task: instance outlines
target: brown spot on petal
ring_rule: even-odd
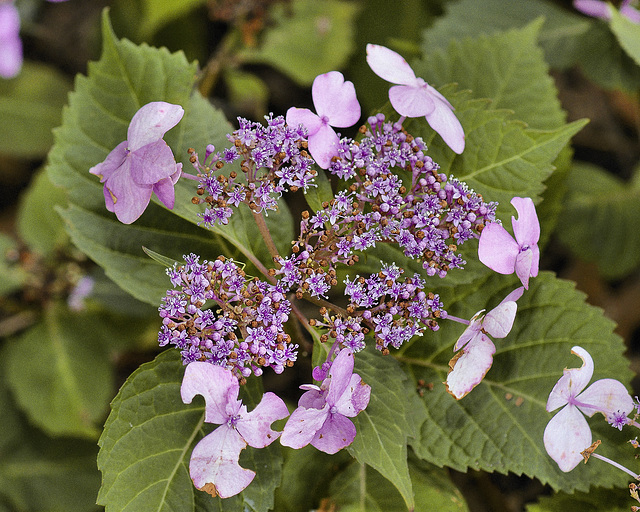
[[[206,483],[203,487],[198,490],[200,490],[205,492],[209,494],[213,497],[217,497],[218,493],[216,487],[213,483]]]

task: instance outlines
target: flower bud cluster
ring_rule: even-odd
[[[294,191],[301,189],[306,191],[312,186],[317,172],[313,167],[314,161],[308,154],[305,130],[287,126],[283,116],[274,117],[266,116],[267,126],[238,117],[240,128],[227,136],[232,145],[221,153],[211,146],[207,148],[204,161],[200,162],[195,150],[190,150],[191,156],[190,160],[198,172],[200,183],[197,193],[199,197],[194,197],[192,203],[197,204],[206,204],[206,211],[199,214],[205,227],[227,224],[233,212],[231,206],[237,207],[241,203],[246,203],[256,213],[277,209],[277,202],[285,188]],[[229,172],[227,176],[220,171],[225,165],[238,159],[242,159],[240,163],[241,179],[236,171]]]
[[[199,257],[193,254],[184,257],[185,265],[174,264],[167,272],[175,289],[168,290],[159,309],[163,322],[159,335],[159,345],[173,344],[180,349],[184,365],[196,361],[205,361],[231,369],[240,378],[262,374],[262,368],[270,367],[277,373],[281,373],[287,366],[292,366],[297,357],[298,344],[293,344],[289,335],[285,333],[283,325],[289,318],[291,306],[281,285],[273,285],[248,276],[236,263],[221,256],[214,261],[199,262]]]
[[[438,320],[447,316],[438,295],[424,291],[425,282],[418,274],[402,279],[403,270],[394,264],[383,265],[380,272],[366,278],[357,276],[351,281],[347,276],[345,294],[350,301],[346,309],[347,316],[337,315],[330,315],[326,308],[321,308],[322,320],[313,320],[312,325],[327,328],[329,332],[321,337],[321,341],[326,342],[332,339],[342,347],[346,347],[357,353],[365,347],[364,336],[372,331],[375,339],[377,349],[387,354],[389,345],[396,348],[428,329],[435,331],[439,329]]]
[[[368,118],[369,127],[361,127],[362,140],[342,139],[337,156],[333,158],[329,170],[338,177],[352,181],[349,190],[353,192],[362,212],[372,212],[367,221],[377,227],[376,237],[384,241],[398,243],[407,257],[421,260],[427,275],[444,277],[451,268],[462,268],[465,262],[456,251],[468,239],[477,237],[487,223],[495,220],[496,203],[485,203],[480,195],[468,189],[465,184],[438,172],[439,166],[425,153],[426,147],[421,138],[415,138],[406,132],[399,123],[386,122],[383,114]]]

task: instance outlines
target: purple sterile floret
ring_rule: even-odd
[[[496,272],[503,274],[510,274],[515,272],[525,288],[528,289],[530,277],[538,276],[540,254],[538,244],[540,236],[540,226],[532,199],[526,198],[514,197],[511,202],[518,213],[518,219],[512,218],[512,222],[515,240],[500,223],[492,223],[486,226],[480,236],[478,255],[481,262]]]
[[[238,462],[240,453],[247,445],[256,448],[264,448],[277,439],[281,433],[271,429],[270,424],[289,415],[284,402],[271,391],[264,394],[259,404],[250,413],[238,398],[239,390],[238,379],[227,369],[201,362],[193,362],[186,367],[181,389],[182,402],[189,404],[197,393],[205,398],[205,422],[221,425],[197,443],[192,453],[189,467],[190,475],[196,487],[214,496],[225,498],[238,494],[249,485],[255,476],[255,472],[241,467]]]
[[[103,191],[107,210],[115,213],[119,221],[129,225],[140,217],[148,205],[153,192],[167,208],[172,209],[175,201],[174,186],[182,173],[182,163],[176,163],[170,147],[162,139],[166,132],[178,124],[184,113],[183,107],[163,102],[152,102],[141,107],[132,118],[128,129],[127,140],[121,143],[112,150],[103,162],[91,168],[89,172],[100,177],[100,181],[105,184]]]
[[[607,20],[611,19],[610,4],[602,0],[574,0],[573,3],[574,8],[583,13],[590,16]],[[640,11],[632,6],[630,5],[632,0],[623,0],[619,9],[620,13],[634,23],[640,24]]]
[[[342,349],[331,365],[328,377],[323,381],[321,386],[307,385],[301,387],[308,390],[299,400],[299,406],[292,414],[282,432],[281,441],[283,445],[298,449],[309,444],[324,452],[332,454],[351,444],[356,434],[355,425],[347,418],[354,417],[368,406],[371,389],[367,384],[363,383],[359,375],[353,373],[354,363],[354,353],[348,349]]]
[[[307,132],[309,151],[318,165],[324,169],[328,168],[332,157],[336,155],[339,139],[332,127],[350,127],[357,122],[361,114],[361,109],[357,99],[354,86],[352,82],[344,80],[342,73],[335,71],[316,76],[312,86],[312,96],[316,114],[305,108],[292,107],[287,111],[286,120],[287,124],[291,126],[303,125]]]
[[[417,77],[405,59],[397,53],[383,46],[372,44],[367,44],[367,61],[372,70],[380,77],[396,85],[390,88],[389,93],[390,102],[396,111],[403,116],[412,117],[424,116],[429,124],[442,138],[455,153],[461,154],[465,146],[465,138],[464,131],[459,121],[453,112],[453,108],[446,98],[422,79]]]
[[[459,351],[449,362],[450,369],[445,383],[448,392],[459,401],[481,382],[493,364],[493,355],[496,350],[495,346],[488,335],[498,338],[503,338],[507,336],[512,328],[517,310],[517,301],[522,295],[525,287],[519,287],[504,298],[501,303],[485,315],[483,315],[484,310],[479,311],[470,320],[468,326],[459,338],[454,346],[454,351]]]
[[[634,408],[633,400],[622,383],[613,379],[602,379],[593,383],[585,390],[593,374],[594,364],[590,355],[583,347],[575,346],[570,351],[581,358],[583,363],[580,368],[564,369],[563,374],[550,393],[546,408],[550,412],[563,407],[548,423],[544,432],[544,443],[546,451],[564,472],[572,471],[583,459],[581,452],[591,446],[592,440],[591,430],[583,414],[591,417],[598,412],[602,413],[610,424],[620,429],[627,421],[627,416]]]

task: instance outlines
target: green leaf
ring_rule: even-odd
[[[376,471],[366,465],[352,464],[334,478],[330,488],[331,496],[341,511],[373,511],[382,512],[403,510],[406,506],[397,490],[391,484]],[[465,501],[460,492],[451,481],[446,472],[425,463],[416,464],[414,460],[410,467],[410,473],[412,482],[416,491],[415,500],[415,510],[436,510],[440,512],[461,512],[468,511]]]
[[[280,448],[275,443],[262,450],[247,448],[241,453],[240,464],[244,467],[256,471],[256,476],[250,486],[238,496],[224,500],[214,498],[195,488],[189,476],[188,468],[191,451],[196,442],[215,427],[208,425],[204,427],[204,401],[198,397],[193,404],[185,405],[180,398],[180,388],[183,370],[178,351],[168,350],[149,363],[143,365],[130,376],[112,403],[112,409],[99,442],[98,466],[104,476],[97,503],[104,505],[107,511],[134,512],[177,510],[268,511],[273,505],[273,492],[279,482]],[[260,400],[255,383],[250,393],[254,402]]]
[[[275,25],[265,30],[264,39],[258,48],[245,50],[239,53],[239,57],[246,62],[270,64],[289,76],[301,85],[309,85],[318,74],[343,67],[353,48],[355,17],[359,9],[355,3],[330,0],[319,2],[312,0],[297,0],[288,5],[277,3],[273,5],[269,16]]]
[[[529,129],[522,122],[509,120],[509,110],[490,110],[486,101],[468,99],[468,94],[462,93],[452,94],[449,86],[441,91],[453,105],[466,134],[466,147],[462,155],[455,155],[421,117],[405,122],[406,130],[414,136],[422,136],[429,149],[429,154],[446,175],[452,174],[484,197],[485,201],[498,201],[503,207],[498,210],[501,220],[509,220],[512,214],[506,206],[514,196],[530,197],[537,203],[544,188],[543,182],[553,171],[553,162],[559,153],[576,133],[586,124],[586,120],[578,121],[548,130]]]
[[[564,512],[568,510],[578,510],[581,512],[628,512],[633,502],[629,495],[628,491],[620,489],[611,489],[594,488],[588,493],[577,492],[571,495],[563,493],[559,493],[552,496],[541,496],[537,503],[527,505],[526,512]]]
[[[425,336],[402,349],[397,357],[415,382],[421,379],[428,385],[421,400],[428,419],[421,426],[419,439],[411,444],[419,457],[437,465],[446,465],[463,472],[468,468],[535,477],[556,489],[586,491],[592,482],[604,487],[624,484],[619,471],[595,459],[586,465],[580,465],[569,473],[563,473],[545,451],[543,443],[544,428],[553,415],[545,410],[548,395],[565,367],[577,367],[581,362],[569,352],[577,344],[590,352],[595,362],[594,380],[605,377],[629,381],[631,373],[622,354],[625,349],[621,339],[613,333],[614,323],[603,316],[602,311],[585,303],[584,294],[575,291],[573,283],[560,280],[544,271],[530,282],[530,288],[518,302],[518,311],[512,331],[504,340],[494,340],[497,349],[492,367],[481,384],[459,402],[450,396],[442,384],[448,372],[448,361],[454,355],[452,346],[464,329],[463,325],[442,321],[440,330]],[[502,276],[493,276],[488,280],[450,292],[443,299],[450,314],[462,318],[469,318],[482,308],[491,309],[519,284]],[[588,420],[595,439],[602,439],[600,453],[622,463],[629,457],[628,432],[618,432],[597,415]]]
[[[407,438],[415,436],[418,428],[424,419],[422,409],[413,394],[409,392],[410,386],[405,375],[396,361],[389,357],[384,357],[374,349],[361,352],[357,355],[355,372],[360,375],[365,383],[371,386],[371,397],[368,407],[353,419],[357,432],[355,440],[347,449],[360,463],[364,463],[375,469],[395,485],[403,498],[406,506],[410,509],[414,507],[413,492],[407,464]]]
[[[245,113],[244,116],[256,118],[260,118],[268,114],[269,89],[266,83],[260,78],[254,74],[246,72],[230,67],[223,68],[224,81],[227,88],[230,101],[235,111],[241,112]]]
[[[106,321],[96,314],[71,314],[61,305],[55,305],[45,311],[44,321],[31,328],[18,338],[5,345],[3,356],[8,383],[21,409],[28,414],[30,420],[51,435],[70,435],[96,439],[100,430],[95,426],[103,420],[113,389],[113,377],[106,347],[112,333]]]
[[[15,291],[23,286],[28,279],[28,275],[19,264],[19,249],[16,241],[4,233],[0,233],[0,295],[5,296]]]
[[[142,7],[143,13],[140,18],[139,31],[139,37],[142,39],[148,39],[161,27],[183,16],[193,10],[197,7],[206,3],[206,0],[182,0],[178,2],[168,2],[165,0],[142,0]]]
[[[543,21],[539,19],[523,28],[462,41],[453,40],[445,51],[434,52],[427,42],[423,47],[425,57],[413,66],[416,73],[432,84],[439,85],[454,82],[462,89],[472,89],[474,98],[491,98],[491,108],[514,110],[514,118],[529,124],[529,128],[554,129],[563,125],[566,117],[560,106],[553,80],[548,74],[548,68],[537,42]],[[517,2],[513,4],[529,4]]]
[[[57,71],[45,65],[25,62],[19,75],[12,80],[0,80],[0,116],[2,120],[0,127],[0,153],[29,158],[42,158],[47,152],[53,143],[52,129],[60,124],[62,108],[66,103],[70,85],[67,79]]]
[[[596,166],[584,164],[575,164],[568,177],[567,184],[569,190],[562,213],[558,221],[557,233],[561,241],[579,258],[596,264],[603,277],[610,279],[618,279],[627,275],[640,265],[640,234],[636,228],[640,217],[640,168],[636,169],[635,176],[629,184]]]
[[[474,38],[481,34],[488,35],[529,24],[537,18],[544,17],[544,22],[537,40],[544,51],[546,61],[553,67],[569,67],[575,63],[581,44],[580,36],[587,32],[592,22],[583,16],[571,12],[553,3],[542,0],[528,0],[524,2],[505,2],[501,0],[485,0],[481,3],[473,0],[462,0],[446,4],[446,14],[438,18],[434,25],[424,32],[425,48],[430,49],[438,47],[445,49],[452,40],[461,41],[469,37]],[[479,66],[478,72],[484,69]],[[490,68],[483,71],[494,71]]]
[[[45,172],[39,172],[34,178],[27,192],[22,196],[17,216],[17,226],[20,237],[26,242],[30,249],[44,256],[50,255],[57,249],[68,243],[68,237],[65,231],[63,223],[54,208],[59,205],[63,207],[66,203],[66,197],[63,189],[53,185]]]
[[[631,21],[630,19],[623,15],[613,6],[608,6],[611,16],[610,26],[611,30],[616,37],[621,46],[637,65],[640,65],[640,25]]]

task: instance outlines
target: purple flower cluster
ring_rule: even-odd
[[[477,238],[486,224],[495,220],[496,203],[485,203],[480,195],[468,189],[465,184],[438,172],[439,167],[425,152],[426,147],[420,138],[415,138],[406,132],[399,123],[386,122],[383,114],[368,118],[369,128],[360,128],[364,136],[359,142],[344,137],[329,169],[336,176],[353,181],[350,188],[360,211],[365,212],[367,232],[372,225],[376,233],[368,233],[370,238],[399,244],[408,258],[421,259],[427,275],[444,277],[451,268],[462,268],[465,262],[457,252],[458,246],[471,238]]]
[[[240,378],[262,374],[262,367],[270,367],[279,374],[288,366],[292,366],[297,357],[298,344],[293,344],[289,335],[284,332],[283,326],[289,317],[291,306],[281,285],[273,285],[248,276],[236,263],[221,256],[214,261],[200,263],[197,255],[184,256],[185,265],[174,264],[167,272],[173,285],[180,289],[168,290],[158,311],[164,322],[158,336],[161,347],[171,343],[180,349],[184,365],[196,361],[206,361],[232,370]],[[205,309],[205,304],[214,302],[214,307]]]
[[[308,153],[305,129],[287,126],[284,117],[266,116],[267,126],[238,117],[240,128],[227,136],[232,145],[221,153],[215,151],[214,146],[208,146],[204,161],[200,162],[194,150],[190,150],[191,156],[190,160],[198,172],[200,183],[197,194],[205,198],[194,197],[193,204],[206,204],[206,211],[199,215],[206,227],[227,224],[233,212],[231,206],[237,207],[241,203],[245,203],[256,213],[277,209],[277,202],[285,188],[294,191],[301,189],[306,191],[312,186],[317,172],[313,167],[314,162]],[[239,165],[244,179],[238,179],[238,173],[234,171],[225,176],[221,171],[225,164],[233,162],[239,158],[243,159]]]

